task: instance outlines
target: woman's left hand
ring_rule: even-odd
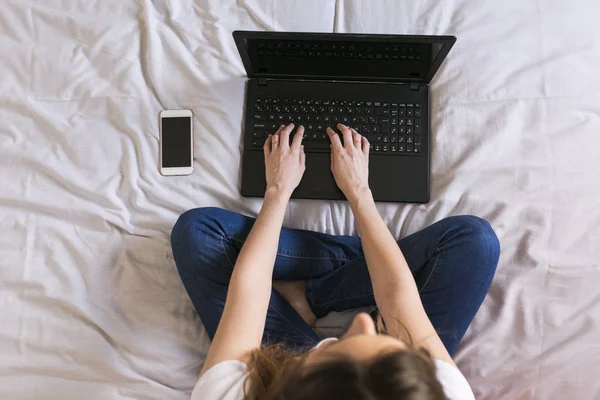
[[[266,188],[267,192],[276,191],[289,198],[294,190],[299,185],[305,170],[305,155],[302,143],[304,131],[304,126],[299,126],[290,145],[290,134],[294,128],[294,123],[289,125],[280,127],[274,134],[270,135],[263,146],[265,159],[266,179]]]

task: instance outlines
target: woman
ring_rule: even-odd
[[[326,130],[331,141],[331,168],[337,184],[346,196],[356,219],[360,238],[281,228],[286,207],[305,170],[305,156],[302,145],[304,129],[300,125],[290,144],[290,135],[294,127],[291,123],[269,136],[264,145],[267,187],[261,211],[256,219],[215,208],[201,208],[188,211],[180,217],[172,232],[173,253],[183,283],[212,341],[192,398],[205,400],[280,399],[290,400],[379,399],[431,400],[436,399],[473,399],[473,393],[451,357],[484,298],[492,280],[499,256],[499,242],[489,223],[472,216],[450,217],[396,242],[378,213],[368,185],[369,141],[354,130],[339,124],[344,141],[331,129]],[[311,327],[317,319],[331,312],[376,305],[379,316],[375,322],[368,314],[358,314],[345,334],[339,339],[327,339],[321,342]]]

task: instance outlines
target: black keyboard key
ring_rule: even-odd
[[[253,127],[256,129],[267,129],[267,123],[254,123]]]
[[[255,130],[257,131],[253,131],[253,137],[255,138],[259,138],[259,139],[264,137],[266,133],[265,131],[259,130]]]
[[[373,113],[373,109],[371,108],[365,108],[364,113],[366,115],[372,115]]]
[[[383,144],[381,147],[381,148],[383,152],[387,152],[389,151],[389,147],[388,144]]]
[[[378,152],[381,151],[381,145],[377,144],[376,143],[373,147],[374,151]]]
[[[279,128],[280,124],[278,124],[275,122],[271,122],[269,123],[268,124],[268,129],[274,132],[275,131]],[[256,128],[256,125],[255,126]]]
[[[403,126],[402,126],[398,128],[398,133],[401,134],[405,134],[406,132],[406,128]]]
[[[414,138],[414,143],[415,147],[417,145],[421,145],[421,136],[419,135],[415,135]]]
[[[376,116],[372,116],[370,117],[369,118],[369,123],[373,124],[378,122],[378,117]]]
[[[363,116],[361,117],[360,118],[360,123],[364,124],[368,123],[368,117],[364,116]]]
[[[405,117],[406,115],[406,109],[404,108],[400,108],[398,111],[398,116],[401,117]]]
[[[415,109],[414,112],[414,116],[416,117],[420,117],[421,115],[421,110],[419,109]]]
[[[376,107],[380,107],[381,106],[381,102],[374,102],[374,106]]]
[[[406,152],[413,152],[413,145],[411,144],[407,144],[406,147]]]
[[[265,119],[265,115],[260,113],[256,113],[255,115],[254,113],[254,119],[257,120],[263,120]]]
[[[414,121],[414,126],[415,128],[418,127],[420,128],[421,124],[421,119],[419,118],[415,118]]]
[[[399,118],[398,121],[398,125],[405,125],[405,121],[406,122],[404,118]]]
[[[259,139],[253,139],[252,144],[252,146],[257,147],[262,147],[263,144],[261,140]]]
[[[404,143],[405,141],[405,136],[403,135],[399,135],[398,138],[398,143]]]
[[[392,144],[391,146],[390,144],[390,151],[393,152],[397,152],[397,146],[396,144]]]
[[[406,134],[409,135],[413,134],[413,127],[411,126],[407,126],[406,129]]]
[[[413,124],[413,119],[411,118],[407,118],[406,121],[406,125],[408,126],[412,126]]]
[[[374,110],[373,114],[376,115],[389,115],[389,109],[387,108],[379,107],[375,107]]]
[[[381,128],[379,124],[373,124],[375,125],[371,125],[371,132],[375,133],[379,133],[381,132]]]
[[[275,114],[269,114],[267,118],[270,120],[275,120],[276,116],[275,118]]]
[[[392,126],[390,129],[390,133],[393,134],[397,134],[398,132],[398,128],[396,126]]]
[[[414,110],[411,108],[407,108],[406,112],[406,116],[411,117],[414,115]]]
[[[388,143],[390,142],[390,138],[389,135],[382,135],[382,142],[384,143]]]
[[[390,138],[390,142],[392,143],[396,143],[398,140],[398,136],[396,135],[391,135]]]
[[[362,125],[361,128],[361,133],[369,133],[370,131],[370,126],[368,125]]]
[[[358,124],[359,122],[359,117],[355,116],[354,116],[350,118],[350,122],[353,124]]]
[[[413,139],[412,135],[410,135],[406,137],[406,143],[412,144],[413,143]]]
[[[343,116],[341,120],[343,124],[347,124],[346,125],[348,124],[350,120],[349,117],[345,116]]]
[[[419,153],[420,151],[420,145],[416,145],[416,143],[413,148],[413,152],[415,153]]]

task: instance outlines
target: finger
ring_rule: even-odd
[[[280,140],[280,135],[281,131],[286,127],[283,125],[281,125],[276,132],[272,135],[271,136],[271,151],[272,151],[276,150],[279,146]]]
[[[292,150],[297,151],[301,148],[301,144],[302,142],[305,129],[302,125],[300,125],[297,130],[292,140],[292,144],[291,146]]]
[[[330,139],[332,146],[332,150],[336,150],[338,151],[343,149],[343,146],[340,139],[338,134],[329,127],[328,127],[326,131]]]
[[[282,150],[288,150],[290,147],[289,138],[290,134],[294,128],[294,124],[290,123],[282,129],[279,135],[280,137],[280,146]]]
[[[282,124],[282,126],[281,124],[275,133],[272,134],[275,135],[279,135],[281,132],[285,127],[286,126]]]
[[[355,147],[356,148],[360,150],[361,149],[362,137],[354,128],[352,128],[350,129],[352,133],[353,143]]]
[[[346,126],[341,123],[337,125],[338,128],[342,133],[344,141],[344,146],[347,150],[351,150],[353,147],[352,131]]]
[[[302,166],[305,166],[306,154],[305,156],[304,147],[305,146],[301,145],[300,150],[300,162]]]
[[[265,158],[269,156],[271,152],[271,143],[273,135],[269,134],[263,146],[264,154]]]
[[[369,154],[370,148],[370,144],[366,137],[363,136],[362,139],[362,151],[365,156],[368,156]],[[367,159],[368,161],[368,158]]]

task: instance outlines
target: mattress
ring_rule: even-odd
[[[455,358],[480,400],[600,399],[600,116],[600,25],[594,23],[600,11],[598,0],[413,1],[325,0],[150,1],[146,0],[4,0],[0,20],[0,249],[0,399],[188,399],[210,343],[178,277],[169,244],[170,231],[179,214],[193,207],[216,206],[256,216],[261,201],[239,196],[241,141],[245,73],[230,33],[236,29],[457,35],[458,41],[431,84],[432,196],[428,205],[380,203],[378,208],[395,237],[405,236],[449,215],[472,214],[488,219],[500,238],[502,252],[495,280]],[[164,108],[190,108],[195,114],[195,172],[187,177],[162,177],[158,171],[158,113]],[[285,226],[339,234],[357,233],[351,211],[344,202],[292,200],[286,213]],[[326,329],[342,323],[343,315],[319,323]]]

